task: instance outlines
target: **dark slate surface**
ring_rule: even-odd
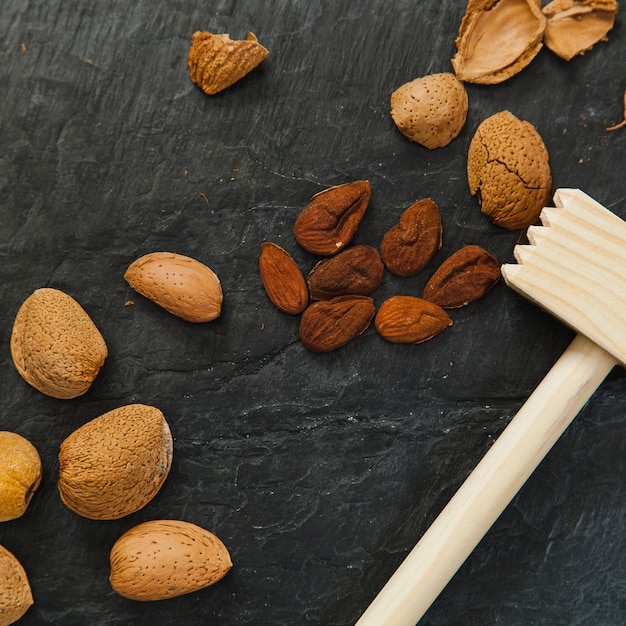
[[[623,16],[605,43],[567,64],[545,49],[520,75],[496,87],[468,85],[470,109],[466,128],[449,147],[431,152],[402,138],[389,116],[389,95],[400,84],[425,74],[448,70],[464,6],[461,1],[165,1],[5,0],[0,5],[0,277],[1,283],[0,428],[26,435],[40,450],[46,475],[25,517],[0,525],[0,542],[15,553],[28,571],[36,603],[22,620],[23,625],[243,624],[352,624],[571,340],[571,331],[500,284],[485,299],[453,313],[454,326],[432,341],[418,346],[388,345],[371,329],[354,343],[326,356],[308,353],[298,341],[298,320],[275,310],[262,291],[256,267],[261,241],[271,240],[287,248],[306,271],[317,260],[294,244],[291,226],[311,195],[331,185],[366,178],[372,184],[372,201],[355,241],[376,245],[409,203],[428,195],[441,206],[444,228],[444,248],[424,273],[410,280],[386,276],[375,302],[397,293],[417,294],[438,263],[463,244],[480,244],[507,263],[520,236],[490,225],[467,190],[465,163],[468,144],[479,122],[503,108],[536,125],[549,149],[555,187],[579,187],[626,219],[626,129],[609,133],[604,128],[621,120],[626,50]],[[625,481],[626,376],[615,369],[427,614],[424,625],[619,625],[626,622]],[[58,445],[76,427],[108,410],[133,401],[153,404],[164,410],[175,437],[173,470],[160,493],[145,509],[114,523],[85,520],[63,507],[56,490]],[[43,396],[18,377],[9,354],[10,331],[18,306],[36,287],[65,289],[87,309],[107,340],[111,355],[92,389],[82,398],[64,402]],[[220,584],[188,596],[157,603],[136,603],[117,597],[108,584],[108,554],[118,535],[138,523],[153,518],[184,518],[214,531],[229,547],[235,566]],[[204,326],[184,323],[131,291],[123,279],[124,268],[140,254],[163,249],[193,256],[213,268],[223,281],[225,301],[222,318]],[[227,91],[209,98],[190,82],[185,62],[192,32],[205,29],[243,39],[251,29],[272,52],[259,69]]]

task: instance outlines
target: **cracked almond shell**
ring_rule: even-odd
[[[446,145],[459,135],[465,123],[468,110],[468,97],[464,85],[451,73],[433,74],[418,78],[402,85],[392,93],[390,101],[392,118],[399,131],[407,138],[432,150]]]
[[[213,95],[229,87],[247,75],[261,63],[270,52],[260,44],[256,36],[249,32],[246,40],[232,40],[228,34],[214,34],[204,31],[197,31],[192,36],[192,43],[188,55],[188,64],[191,80],[201,88],[207,95]]]
[[[41,392],[54,398],[65,399],[75,398],[87,392],[95,379],[107,356],[107,347],[101,334],[89,316],[77,301],[62,291],[50,288],[36,289],[23,303],[17,313],[11,336],[11,355],[16,368],[25,381]]]
[[[110,411],[88,422],[68,436],[61,445],[59,456],[60,469],[58,487],[61,498],[65,505],[77,514],[91,519],[102,520],[118,519],[141,509],[156,496],[170,471],[173,453],[173,442],[169,426],[160,410],[151,406],[140,404],[130,404]]]
[[[468,154],[467,170],[470,193],[477,196],[482,211],[493,223],[510,230],[523,229],[536,222],[542,209],[549,201],[552,182],[547,150],[540,135],[531,123],[519,119],[510,112],[505,110],[488,117],[478,127],[470,143]]]
[[[18,621],[33,604],[33,598],[31,588],[25,570],[14,554],[0,544],[0,626],[7,626]]]
[[[469,0],[461,23],[456,41],[457,52],[451,62],[458,79],[467,82],[485,84],[495,84],[503,82],[518,73],[528,65],[542,48],[546,19],[541,10],[541,0]]]
[[[232,568],[232,562],[227,548],[217,536],[205,529],[189,522],[176,520],[152,520],[140,524],[125,532],[114,544],[110,553],[110,582],[114,591],[125,598],[138,601],[154,601],[172,598],[197,591],[218,582]]]
[[[568,61],[577,55],[581,55],[592,48],[596,43],[607,39],[607,33],[613,28],[619,4],[614,0],[554,0],[543,7],[543,12],[547,19],[544,40],[546,47],[562,58]]]

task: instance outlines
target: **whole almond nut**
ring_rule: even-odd
[[[336,255],[323,260],[317,263],[310,272],[307,279],[311,298],[315,300],[326,300],[343,295],[368,295],[374,292],[382,283],[384,271],[384,266],[379,253],[374,247],[366,245],[356,245],[345,249]]]
[[[133,289],[174,315],[190,322],[198,323],[211,321],[220,316],[223,299],[223,294],[219,278],[209,267],[190,257],[170,252],[154,252],[143,256],[133,262],[124,274],[124,278]]]
[[[297,242],[305,249],[314,254],[325,256],[329,256],[338,252],[348,245],[352,239],[369,203],[371,192],[369,181],[357,181],[331,187],[314,195],[311,201],[297,217],[294,227],[294,235]]]
[[[169,426],[160,410],[151,406],[140,404],[130,404],[110,411],[88,422],[69,435],[61,444],[59,456],[60,469],[58,487],[61,498],[67,507],[78,514],[91,519],[106,520],[118,519],[141,509],[156,496],[170,471],[173,453],[173,443]]]
[[[488,84],[500,83],[517,74],[531,62],[542,48],[546,19],[541,10],[541,0],[469,0],[461,23],[456,41],[457,52],[451,62],[458,79],[465,82]]]
[[[213,95],[229,87],[247,75],[261,63],[269,53],[267,49],[260,44],[256,36],[249,32],[246,40],[232,40],[228,34],[214,34],[204,31],[197,31],[192,36],[192,43],[188,55],[188,64],[191,80],[201,88],[207,95]]]
[[[281,247],[271,242],[263,242],[261,246],[261,254],[259,260],[259,269],[262,283],[271,302],[280,310],[289,314],[299,314],[308,306],[309,296],[307,286],[303,275],[299,267],[291,255]]]
[[[528,122],[519,119],[509,111],[501,111],[483,120],[477,128],[469,146],[467,166],[468,182],[471,194],[476,196],[483,212],[494,224],[510,230],[523,229],[536,222],[542,209],[549,201],[552,181],[547,150],[536,128]]]
[[[433,74],[418,78],[402,85],[391,94],[391,116],[398,129],[405,137],[431,150],[448,145],[461,131],[466,121],[468,106],[468,97],[464,85],[451,73]]]
[[[543,7],[542,12],[547,18],[544,39],[545,46],[562,58],[568,61],[577,55],[581,55],[588,51],[597,43],[607,39],[607,33],[613,28],[619,4],[614,0],[553,0]]]
[[[30,441],[17,433],[6,431],[0,431],[0,522],[7,521],[21,517],[25,512],[35,492],[40,485],[42,474],[42,465],[38,451]]]
[[[222,579],[231,568],[232,563],[228,550],[219,538],[207,530],[189,522],[177,520],[152,520],[140,524],[125,532],[114,544],[110,553],[110,582],[114,591],[125,598],[140,601],[154,601],[172,598],[197,591],[213,584]]]
[[[424,298],[439,305],[443,308],[459,308],[482,297],[499,281],[501,274],[500,265],[496,259],[480,246],[471,245],[462,248],[445,260],[425,285],[423,293]]]
[[[16,369],[26,382],[44,394],[59,399],[71,399],[86,393],[94,381],[108,354],[104,339],[89,316],[76,300],[60,290],[49,288],[36,289],[22,304],[15,318],[11,338],[11,354]]]
[[[375,319],[375,326],[377,331],[385,340],[395,343],[420,343],[428,340],[439,334],[447,327],[452,325],[452,321],[444,310],[436,304],[417,297],[398,295],[390,298],[381,305]]]
[[[33,604],[33,598],[31,588],[25,570],[14,554],[0,544],[0,626],[8,626],[18,621]]]
[[[306,348],[314,352],[328,352],[343,346],[363,333],[369,326],[375,314],[373,299],[367,296],[350,296],[339,296],[330,300],[317,301],[307,307],[301,317],[300,330],[300,337],[303,344]]]
[[[399,222],[384,235],[381,245],[380,253],[383,261],[388,270],[394,274],[403,277],[413,276],[423,269],[442,246],[442,225],[438,206],[431,198],[424,198],[411,205],[401,216]]]

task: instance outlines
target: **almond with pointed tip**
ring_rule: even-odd
[[[269,51],[259,43],[257,37],[249,32],[246,40],[232,40],[228,34],[214,34],[204,31],[197,31],[192,36],[192,43],[188,56],[188,64],[191,80],[201,88],[207,95],[213,95],[231,86],[255,69],[268,55]]]
[[[25,381],[44,394],[60,399],[71,399],[86,393],[94,381],[108,354],[104,339],[87,313],[75,299],[58,289],[43,288],[35,290],[22,304],[16,316],[11,337],[11,355],[16,368]]]
[[[221,580],[232,567],[232,562],[227,548],[217,536],[201,527],[186,521],[172,520],[152,520],[135,526],[122,535],[115,543],[110,553],[110,582],[114,591],[125,598],[140,601],[155,601],[176,597],[203,589]]]
[[[393,92],[390,99],[391,109],[391,116],[397,128],[405,137],[431,150],[448,145],[461,131],[466,121],[468,109],[468,97],[464,86],[452,73],[446,72],[420,77],[402,85]]]
[[[0,544],[0,626],[8,626],[18,621],[34,603],[31,589],[25,570],[14,554]]]
[[[21,517],[25,512],[35,492],[40,485],[42,474],[42,466],[39,454],[34,445],[26,438],[16,433],[8,431],[0,431],[0,522],[7,521]]]
[[[261,247],[261,254],[259,260],[259,270],[263,286],[271,302],[280,310],[286,313],[296,315],[302,312],[307,306],[309,299],[309,294],[303,274],[293,257],[283,248],[271,242],[262,242]]]
[[[169,426],[160,410],[149,405],[133,404],[119,407],[88,422],[69,435],[61,444],[59,456],[60,469],[58,487],[61,498],[65,505],[76,513],[89,519],[104,520],[118,519],[135,512],[147,505],[158,493],[170,471],[173,453],[173,442]]]
[[[134,290],[157,304],[172,314],[187,321],[197,323],[212,321],[220,316],[223,299],[223,294],[219,278],[209,267],[190,257],[175,253],[165,252],[153,252],[145,255],[134,261],[128,268],[124,275],[125,279]]]

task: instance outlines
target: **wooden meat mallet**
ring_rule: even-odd
[[[517,264],[502,265],[502,274],[507,284],[572,327],[578,334],[423,536],[402,563],[357,622],[357,626],[415,626],[577,414],[616,364],[626,365],[626,222],[578,189],[557,189],[554,198],[555,207],[545,207],[540,215],[542,226],[529,226],[527,234],[530,245],[517,245],[513,251]]]

